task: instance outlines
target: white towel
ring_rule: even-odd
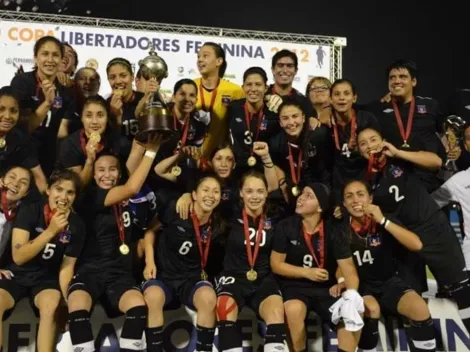
[[[329,309],[332,314],[332,321],[335,325],[342,319],[345,325],[346,330],[351,331],[358,331],[363,327],[364,323],[359,313],[364,313],[364,305],[363,298],[359,295],[357,291],[353,290],[348,290],[343,293],[342,297],[336,303],[332,305]]]

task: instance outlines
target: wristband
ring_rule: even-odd
[[[387,228],[390,223],[391,222],[387,219],[384,225],[384,228],[387,229]]]
[[[380,225],[383,226],[384,226],[384,224],[388,221],[386,217],[384,216],[380,222]]]
[[[153,159],[155,158],[157,153],[153,151],[149,150],[146,150],[145,154],[144,155]]]
[[[343,277],[341,277],[337,279],[337,283],[340,284],[344,282],[345,280],[345,278]]]

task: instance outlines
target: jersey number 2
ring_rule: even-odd
[[[358,265],[358,266],[362,266],[363,264],[368,263],[371,265],[373,264],[374,260],[374,259],[371,254],[370,250],[365,250],[361,259],[361,256],[360,251],[355,251],[354,254],[356,258]]]
[[[405,197],[404,195],[400,195],[400,191],[398,187],[399,186],[393,185],[389,187],[389,193],[394,194],[395,200],[397,203],[404,199]]]
[[[56,246],[56,244],[51,243],[47,243],[42,256],[43,259],[47,260],[53,257]]]

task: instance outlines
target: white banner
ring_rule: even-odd
[[[456,305],[448,300],[440,299],[430,299],[428,304],[433,318],[437,336],[437,351],[461,352],[470,350],[470,340],[458,315]],[[20,302],[12,316],[4,323],[3,338],[5,351],[14,352],[35,352],[35,340],[38,326],[38,322],[29,305],[29,301],[25,299]],[[196,344],[194,322],[194,315],[187,312],[183,307],[177,310],[165,312],[164,347],[167,351],[180,352],[194,352]],[[119,352],[119,338],[124,317],[120,317],[116,319],[108,319],[101,306],[96,306],[92,318],[92,322],[96,349],[100,352]],[[337,351],[337,336],[329,329],[324,331],[321,323],[317,316],[311,314],[307,321],[307,328],[309,351]],[[395,320],[385,324],[381,321],[380,328],[380,341],[376,351],[390,351],[400,352],[409,351],[407,344],[405,331],[398,326]],[[252,310],[243,309],[238,322],[242,326],[243,338],[243,352],[256,352],[262,340],[258,334],[258,323]],[[57,352],[72,352],[72,347],[69,332],[58,337]],[[396,348],[392,348],[391,340]],[[217,345],[217,335],[214,343]],[[218,351],[215,346],[213,351]]]
[[[133,30],[114,29],[95,27],[4,21],[0,23],[0,63],[2,70],[0,77],[0,86],[9,85],[17,66],[22,65],[27,72],[34,66],[33,49],[35,41],[45,35],[52,35],[72,45],[79,55],[79,67],[84,67],[89,60],[96,60],[99,65],[98,71],[102,79],[100,94],[106,96],[110,91],[105,70],[108,62],[115,57],[125,57],[137,68],[139,60],[147,56],[149,42],[153,44],[157,53],[166,61],[169,67],[169,77],[162,82],[162,90],[166,93],[172,92],[175,82],[182,78],[195,78],[199,76],[196,63],[198,51],[204,42],[211,41],[221,44],[226,52],[228,67],[224,78],[242,85],[243,74],[246,69],[252,66],[262,66],[271,78],[271,59],[275,52],[285,48],[296,52],[299,60],[299,69],[293,85],[303,93],[310,78],[314,76],[330,77],[330,46],[295,44],[281,42],[208,36]]]

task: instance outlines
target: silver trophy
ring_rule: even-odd
[[[458,146],[463,137],[465,125],[465,121],[460,117],[456,115],[451,115],[446,118],[443,125],[444,131],[447,138],[449,150],[452,150]],[[448,171],[458,171],[454,160],[447,160],[445,167]]]
[[[140,117],[139,115],[139,132],[136,136],[137,140],[141,142],[146,142],[151,134],[164,134],[164,139],[169,138],[177,132],[174,128],[173,117],[170,110],[164,101],[159,92],[155,92],[151,97],[144,111]],[[149,55],[138,62],[143,77],[147,80],[154,78],[160,83],[161,83],[163,79],[168,77],[168,67],[164,59],[157,55],[152,45],[149,42]]]

